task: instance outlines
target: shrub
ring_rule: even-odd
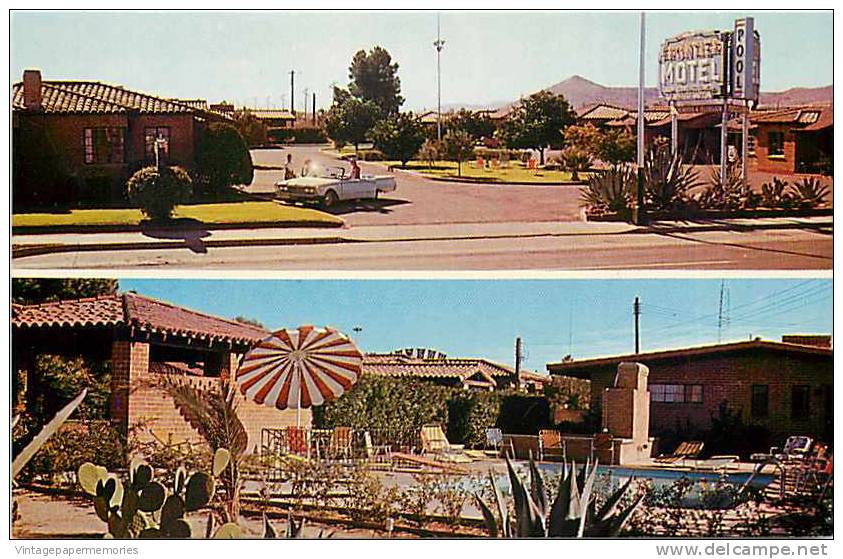
[[[711,172],[708,187],[699,194],[696,201],[701,208],[720,210],[736,210],[755,206],[759,201],[748,186],[744,186],[740,164],[736,162],[728,164],[726,176],[721,178],[720,166],[716,166]]]
[[[440,158],[441,146],[438,141],[429,139],[427,139],[422,145],[419,150],[418,156],[421,161],[426,162],[431,169],[438,158]]]
[[[67,423],[54,435],[47,442],[28,464],[21,476],[30,479],[35,476],[48,476],[53,481],[58,481],[67,473],[76,471],[84,462],[95,461],[110,469],[118,469],[125,466],[125,449],[119,432],[107,421],[77,421]]]
[[[802,208],[815,208],[823,205],[827,196],[829,191],[828,186],[824,185],[815,177],[805,177],[791,186],[791,195],[796,205]]]
[[[175,206],[188,201],[192,192],[192,182],[188,174],[182,167],[168,167],[159,172],[158,168],[151,166],[140,169],[127,181],[127,190],[130,202],[139,208],[143,214],[152,219],[157,220],[169,219]]]
[[[250,184],[253,179],[254,171],[251,156],[244,140],[236,128],[228,123],[213,123],[208,125],[200,141],[196,156],[198,178],[208,193],[217,195],[231,186],[238,184]]]
[[[761,205],[770,208],[786,208],[792,206],[793,200],[788,192],[789,183],[775,176],[771,182],[762,184],[761,191]]]
[[[629,214],[632,196],[632,189],[635,182],[635,178],[630,167],[623,165],[619,165],[602,172],[596,173],[590,176],[587,184],[580,189],[582,205],[588,208],[593,213],[617,213],[621,215]]]
[[[501,397],[498,393],[458,391],[454,394],[448,402],[448,440],[471,446],[480,446],[486,443],[485,428],[496,425],[500,415],[501,403]]]
[[[40,381],[40,388],[30,396],[28,403],[28,411],[33,422],[40,425],[48,422],[61,406],[60,402],[65,402],[73,398],[84,388],[88,387],[88,395],[78,409],[79,417],[87,419],[104,419],[108,417],[109,399],[111,393],[110,374],[106,364],[102,363],[87,362],[80,357],[70,359],[55,355],[43,354],[36,358],[34,366],[34,374]]]

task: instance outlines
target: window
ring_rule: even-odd
[[[791,391],[791,419],[805,419],[809,415],[810,403],[810,387],[807,385],[793,385]]]
[[[124,137],[125,129],[114,127],[103,127],[101,128],[85,128],[84,136],[85,164],[93,164],[124,163]]]
[[[768,132],[768,157],[780,157],[784,156],[784,132]]]
[[[752,385],[751,408],[751,416],[756,419],[768,417],[769,398],[768,391],[768,385]]]
[[[748,134],[747,139],[747,151],[749,155],[755,155],[757,139],[754,134]]]
[[[703,403],[703,389],[702,385],[685,385],[685,401],[691,403]]]
[[[170,127],[148,127],[144,129],[145,157],[148,161],[155,161],[155,143],[156,139],[162,139],[166,141],[165,155],[168,155],[169,150],[170,132]]]

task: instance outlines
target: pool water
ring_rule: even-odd
[[[595,490],[603,494],[611,493],[620,487],[633,475],[635,480],[648,482],[654,491],[664,490],[684,478],[693,483],[681,501],[681,506],[692,508],[706,507],[719,508],[729,508],[734,506],[732,495],[750,480],[751,474],[746,472],[734,472],[726,473],[660,469],[634,468],[615,466],[598,465],[595,483]],[[543,463],[537,465],[547,484],[556,483],[564,465]],[[750,487],[763,488],[773,480],[773,475],[757,475],[751,480]],[[496,480],[496,484],[503,494],[510,494],[510,489],[508,475],[503,475]],[[528,467],[519,463],[516,467],[524,480],[528,479]],[[713,498],[713,492],[724,487],[730,489]]]

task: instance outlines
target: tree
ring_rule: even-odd
[[[267,143],[267,126],[248,109],[244,108],[235,112],[233,116],[234,124],[248,146],[257,146]]]
[[[367,53],[365,50],[358,51],[354,56],[349,67],[349,93],[359,99],[372,102],[379,107],[381,116],[385,117],[398,112],[405,99],[400,94],[401,84],[397,75],[398,64],[392,62],[391,56],[383,47],[376,46]]]
[[[449,159],[458,163],[458,176],[461,176],[461,163],[471,157],[473,153],[475,143],[471,136],[466,132],[461,130],[449,130],[443,139],[443,149]]]
[[[419,157],[422,161],[427,162],[429,167],[432,168],[436,160],[440,158],[442,149],[442,147],[438,141],[433,139],[426,139],[419,150]]]
[[[561,146],[564,142],[563,130],[576,121],[576,115],[563,95],[555,95],[547,91],[540,91],[521,101],[519,105],[512,111],[504,122],[500,130],[501,139],[511,148],[528,148],[540,150],[540,165],[545,163],[544,151],[547,146]]]
[[[207,127],[199,145],[197,156],[197,171],[199,180],[205,187],[207,192],[217,196],[233,185],[240,184],[249,184],[253,181],[254,171],[251,156],[243,138],[237,129],[233,125],[226,123],[212,123]]]
[[[343,145],[349,143],[354,144],[356,152],[360,144],[366,140],[380,113],[378,106],[371,101],[362,100],[349,96],[342,96],[339,103],[335,101],[325,118],[325,133],[336,145]]]
[[[567,127],[564,134],[565,142],[566,147],[573,147],[585,152],[592,157],[598,157],[599,148],[603,134],[597,127],[590,123],[584,124],[574,124]]]
[[[587,170],[591,163],[591,155],[585,150],[576,146],[568,146],[562,150],[560,158],[565,168],[571,172],[571,180],[575,181],[579,181],[579,177],[578,172],[582,170]]]
[[[597,149],[596,157],[602,161],[615,165],[626,162],[631,162],[635,159],[636,153],[636,140],[634,136],[626,130],[615,129],[603,131],[600,137]]]
[[[371,136],[376,148],[383,152],[388,159],[400,161],[403,168],[408,161],[416,155],[425,140],[424,128],[419,119],[410,112],[395,114],[377,123],[372,130]]]
[[[465,109],[461,109],[447,120],[446,129],[455,129],[462,130],[470,134],[472,138],[478,141],[485,138],[491,138],[495,131],[496,127],[494,122],[484,113],[476,112]]]
[[[12,278],[12,302],[18,304],[35,304],[62,300],[84,298],[116,294],[118,289],[118,281],[114,279],[86,278]]]

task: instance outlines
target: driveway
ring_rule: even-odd
[[[331,212],[344,218],[349,225],[390,225],[509,222],[573,221],[580,220],[579,191],[578,186],[545,185],[523,186],[441,182],[399,170],[394,172],[397,183],[396,191],[383,196],[378,200],[342,205]],[[298,172],[307,158],[323,166],[350,165],[322,151],[320,146],[294,146],[281,150],[252,150],[255,165],[282,167],[288,154],[292,154],[294,167]],[[283,179],[283,170],[255,170],[255,180],[246,190],[255,193],[271,193],[274,182]],[[361,162],[363,173],[386,174],[388,169],[381,164]]]

